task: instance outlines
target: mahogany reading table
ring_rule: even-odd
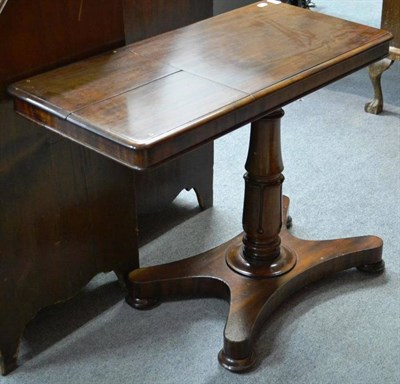
[[[282,106],[387,55],[391,34],[387,32],[272,1],[252,5],[59,69],[18,83],[11,87],[17,112],[43,126],[131,168],[145,169],[166,161],[251,122],[251,135],[246,165],[243,222],[244,233],[212,250],[190,258],[164,265],[138,269],[130,274],[131,287],[128,302],[138,309],[149,308],[162,300],[174,297],[211,296],[222,297],[231,304],[224,334],[224,344],[219,356],[220,363],[229,370],[242,371],[251,367],[255,360],[253,346],[257,331],[274,308],[292,293],[307,284],[329,274],[352,267],[372,272],[383,271],[382,240],[373,236],[323,241],[307,241],[293,237],[287,230],[287,212],[289,200],[282,196],[283,168],[280,150],[280,120],[283,115]]]

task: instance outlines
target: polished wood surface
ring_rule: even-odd
[[[122,283],[126,282],[128,272],[138,266],[137,215],[163,209],[184,189],[194,189],[202,209],[212,206],[213,158],[213,144],[209,143],[177,159],[140,174],[60,137],[17,116],[13,110],[11,100],[6,97],[6,88],[10,82],[97,53],[124,45],[124,28],[152,21],[152,34],[166,31],[162,12],[181,14],[172,0],[158,4],[158,13],[151,18],[146,16],[151,9],[147,0],[135,0],[135,9],[127,8],[128,0],[56,0],[14,0],[7,3],[0,15],[0,260],[0,370],[3,375],[16,367],[18,344],[25,326],[41,308],[71,297],[97,273],[114,270]],[[108,72],[110,80],[115,72],[124,69],[139,79],[139,72],[126,56],[115,54],[120,58],[110,67],[96,68]],[[187,20],[197,21],[213,9],[204,5],[193,10],[185,8]],[[116,93],[124,91],[124,84],[100,82],[92,86],[100,91],[112,87]],[[152,67],[152,63],[144,59],[140,65]],[[168,28],[183,26],[181,21],[175,25],[168,22]],[[78,100],[83,96],[76,93],[71,95]],[[138,7],[143,7],[142,12],[134,13]],[[160,77],[164,74],[160,65]],[[144,74],[144,82],[149,80]]]
[[[139,0],[56,0],[38,0],[34,1],[22,0],[14,0],[7,3],[3,0],[0,5],[4,7],[0,17],[0,50],[1,54],[0,69],[0,98],[4,97],[6,86],[16,80],[98,53],[159,34],[212,16],[213,5],[211,0],[159,0],[155,1]]]
[[[144,57],[139,56],[124,47],[95,57],[85,61],[75,63],[68,66],[59,68],[53,71],[51,76],[37,76],[22,83],[24,89],[31,93],[39,100],[45,100],[48,108],[64,119],[74,112],[81,109],[104,100],[110,99],[169,75],[179,70],[163,63],[152,61]]]
[[[286,5],[270,3],[262,9],[255,4],[130,46],[120,52],[112,53],[20,82],[9,89],[15,99],[15,109],[23,116],[95,151],[135,169],[148,169],[193,149],[252,121],[247,168],[243,222],[244,234],[215,249],[187,260],[161,266],[139,269],[130,274],[130,295],[127,301],[137,308],[144,309],[170,297],[213,295],[227,299],[231,306],[224,334],[224,346],[219,356],[220,363],[229,370],[242,371],[250,368],[255,362],[254,348],[255,336],[263,321],[281,301],[306,284],[339,270],[355,267],[372,272],[382,272],[382,241],[374,236],[326,241],[304,241],[290,236],[285,229],[287,200],[282,200],[283,165],[280,154],[280,120],[283,113],[278,108],[387,55],[391,35],[386,32]],[[119,55],[129,55],[133,61],[149,60],[154,62],[147,74],[140,74],[139,79],[149,76],[141,86],[131,82],[132,88],[116,95],[114,89],[130,79],[123,67],[118,70],[120,78],[111,71],[101,69],[118,65]],[[117,83],[106,90],[96,88],[96,82]],[[69,92],[78,92],[80,100],[67,100]],[[159,68],[176,70],[158,78]],[[94,59],[102,62],[93,73]],[[87,73],[91,81],[86,81],[82,73]]]
[[[328,83],[333,80],[384,56],[387,52],[389,33],[283,4],[259,8],[255,4],[129,46],[122,52],[112,53],[23,81],[9,89],[18,99],[16,110],[42,125],[46,125],[88,147],[99,150],[114,159],[135,168],[150,167],[217,137]],[[129,72],[118,71],[118,79],[107,69],[117,64],[122,54],[132,58],[133,66],[147,60],[154,61],[149,70],[154,79],[138,86],[131,82]],[[115,96],[112,84],[103,96],[95,91],[97,82],[130,83],[131,88]],[[71,93],[82,95],[73,106],[59,96]],[[156,79],[160,67],[172,73]],[[60,109],[68,113],[67,119],[60,113]],[[82,82],[86,74],[90,80]],[[276,41],[282,42],[278,47]]]
[[[226,260],[231,269],[240,274],[250,277],[272,277],[284,274],[291,270],[296,265],[296,256],[290,249],[281,244],[281,240],[279,235],[282,223],[282,185],[284,178],[282,174],[283,168],[281,153],[280,128],[280,120],[283,115],[283,111],[279,110],[252,123],[248,155],[245,165],[246,172],[244,176],[245,184],[245,193],[243,213],[243,228],[245,232],[240,251],[236,248],[227,254]]]
[[[296,250],[296,266],[287,273],[271,278],[250,278],[235,272],[227,266],[225,258],[233,250],[241,250],[243,234],[209,251],[178,262],[136,270],[130,276],[133,284],[132,295],[127,298],[128,303],[138,309],[148,309],[162,301],[199,297],[215,297],[224,299],[231,305],[224,331],[223,346],[218,358],[223,367],[234,372],[241,372],[250,369],[256,362],[257,336],[266,323],[268,317],[278,305],[304,286],[340,271],[357,266],[366,269],[365,263],[369,263],[371,273],[380,273],[384,267],[381,261],[382,242],[379,238],[371,236],[322,241],[307,241],[294,237],[288,232],[285,224],[289,200],[285,197],[283,201],[283,222],[280,238],[285,247]]]
[[[334,59],[366,44],[371,44],[371,38],[384,37],[384,33],[335,18],[303,10],[300,18],[295,18],[299,10],[284,4],[276,6],[272,5],[262,8],[253,5],[212,18],[203,23],[193,25],[185,29],[162,35],[158,38],[141,42],[132,47],[132,51],[144,56],[164,61],[178,68],[258,97],[265,95],[270,87],[298,74],[306,75],[311,66],[322,64],[328,57]],[[285,43],[277,47],[276,41]],[[302,29],[302,25],[307,25],[307,29]],[[329,41],[329,44],[320,43]],[[235,28],[231,29],[234,22]]]
[[[136,309],[149,309],[162,301],[171,299],[210,296],[225,299],[231,305],[224,331],[223,347],[218,356],[220,364],[229,371],[240,372],[250,369],[256,362],[255,348],[257,335],[274,309],[292,294],[306,285],[339,271],[354,267],[370,273],[379,273],[383,271],[382,250],[383,243],[380,238],[372,236],[320,241],[302,240],[291,235],[287,230],[289,198],[282,197],[283,167],[280,148],[280,120],[283,111],[277,111],[252,123],[245,178],[245,193],[243,213],[243,225],[244,233],[211,250],[184,260],[158,266],[138,269],[130,273],[131,295],[127,297],[127,302]]]
[[[390,68],[395,61],[400,59],[400,2],[397,0],[383,0],[382,9],[381,28],[390,31],[393,35],[388,57],[370,65],[369,68],[369,75],[374,91],[374,96],[373,100],[365,104],[365,111],[374,114],[378,114],[382,112],[383,108],[383,94],[381,84],[381,78],[383,73]]]

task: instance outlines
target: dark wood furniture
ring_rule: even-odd
[[[371,101],[365,104],[365,111],[374,114],[378,114],[382,112],[383,108],[383,96],[381,84],[381,76],[396,60],[400,60],[400,4],[399,0],[383,0],[381,22],[381,28],[389,31],[393,34],[393,38],[389,52],[389,56],[369,66],[369,74],[374,90],[374,99]]]
[[[224,333],[224,345],[219,357],[220,363],[229,370],[240,371],[250,368],[256,359],[253,350],[256,332],[275,307],[292,293],[306,284],[351,266],[375,273],[382,270],[382,239],[370,236],[324,241],[306,241],[293,237],[286,229],[288,198],[282,198],[283,166],[280,153],[280,120],[283,115],[282,106],[387,55],[391,35],[383,31],[283,4],[268,3],[264,8],[254,4],[129,46],[125,48],[19,82],[10,88],[19,114],[113,160],[135,169],[145,169],[170,160],[252,121],[249,151],[246,166],[243,223],[244,233],[212,250],[182,261],[136,270],[131,273],[129,303],[139,309],[148,308],[160,301],[172,298],[210,295],[225,298],[231,305]]]
[[[208,17],[212,15],[212,1],[181,0],[150,2],[143,0],[108,1],[104,0],[40,0],[36,1],[14,0],[6,3],[0,15],[0,267],[0,366],[2,375],[15,368],[19,341],[25,326],[41,308],[72,296],[98,272],[115,270],[123,282],[130,271],[138,266],[137,213],[159,209],[172,201],[183,188],[195,188],[202,208],[212,205],[213,145],[209,143],[185,156],[140,174],[43,128],[39,129],[27,120],[15,115],[10,98],[6,96],[6,88],[11,82],[60,65],[123,45],[126,31],[126,41],[131,42]],[[142,33],[135,33],[139,25]]]

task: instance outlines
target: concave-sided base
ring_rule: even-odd
[[[296,256],[296,263],[292,269],[282,275],[264,278],[258,277],[247,277],[234,271],[227,265],[226,256],[231,247],[240,247],[242,240],[242,234],[212,250],[187,259],[163,265],[135,270],[129,276],[132,286],[130,302],[141,304],[135,307],[143,309],[159,301],[174,298],[213,296],[226,299],[230,304],[230,309],[224,332],[224,346],[219,355],[219,360],[222,366],[230,371],[239,372],[249,369],[255,362],[253,347],[255,337],[265,320],[278,305],[296,291],[308,284],[330,274],[353,267],[365,269],[367,265],[377,266],[381,262],[382,242],[380,238],[373,236],[321,241],[311,241],[298,239],[291,235],[284,224],[281,233],[282,246],[292,250]],[[283,197],[283,223],[286,223],[289,198]]]

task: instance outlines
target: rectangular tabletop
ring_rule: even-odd
[[[121,49],[86,60],[16,83],[8,89],[14,97],[17,112],[34,121],[69,138],[133,168],[141,169],[156,165],[254,120],[271,111],[387,55],[391,34],[387,32],[285,4],[265,2],[250,5],[125,47]]]

